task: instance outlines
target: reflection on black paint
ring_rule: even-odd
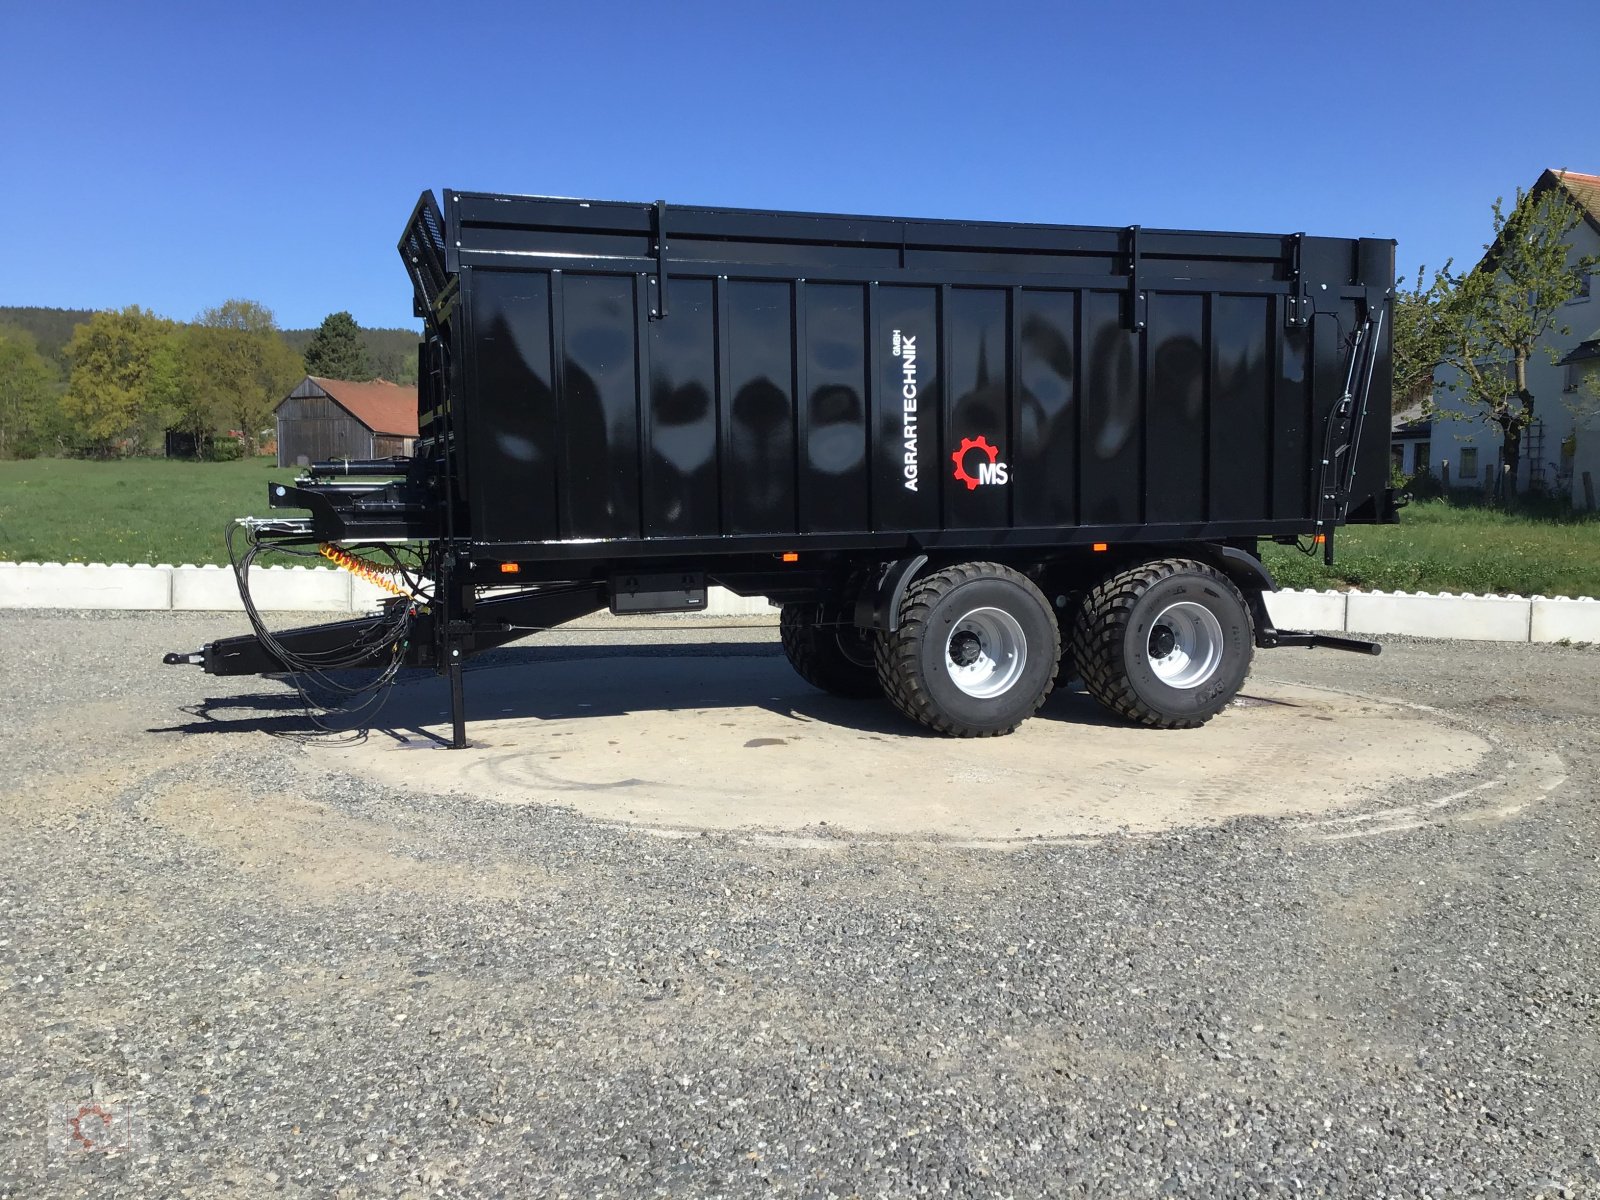
[[[805,291],[806,343],[804,350],[809,391],[805,416],[806,442],[802,455],[801,526],[806,530],[831,531],[858,530],[867,528],[866,419],[865,291],[861,285],[808,285]]]
[[[1152,435],[1147,438],[1147,491],[1144,519],[1151,521],[1182,522],[1204,519],[1208,502],[1206,404],[1207,356],[1203,343],[1206,299],[1199,295],[1155,295],[1149,298],[1146,336],[1150,357],[1146,412]]]
[[[645,494],[646,536],[714,534],[719,532],[717,484],[717,430],[715,406],[716,352],[712,286],[709,280],[673,280],[670,319],[650,322],[650,379]]]
[[[468,458],[471,464],[471,527],[476,536],[488,541],[558,537],[556,504],[559,454],[551,370],[548,277],[483,272],[476,281],[474,308],[476,385],[479,402],[468,425]],[[484,485],[508,478],[526,482],[512,489]]]
[[[1270,506],[1269,479],[1264,471],[1227,469],[1227,462],[1269,465],[1272,460],[1272,449],[1268,348],[1272,332],[1270,303],[1261,297],[1219,296],[1213,300],[1212,333],[1214,391],[1211,404],[1213,460],[1211,517],[1220,520],[1247,520],[1261,515]]]
[[[1017,424],[1018,445],[1010,451],[1018,468],[1013,482],[1015,523],[1021,526],[1046,526],[1075,522],[1076,433],[1075,386],[1075,298],[1072,293],[1023,291],[1019,308],[1021,407]]]
[[[949,294],[947,318],[949,341],[946,352],[950,398],[944,450],[928,464],[943,482],[946,500],[946,524],[955,528],[1007,524],[1007,502],[1013,482],[984,484],[972,489],[956,478],[952,456],[967,439],[982,439],[999,450],[998,461],[1006,461],[1013,474],[1018,469],[1008,431],[1009,380],[1007,374],[1007,293],[998,290],[957,288]],[[962,462],[968,474],[975,474],[986,458],[982,451],[972,449]]]
[[[625,537],[638,535],[637,402],[633,344],[634,304],[632,277],[568,275],[563,279],[565,338],[563,413],[569,439],[566,490],[570,503],[570,535],[574,537]]]
[[[730,388],[726,452],[722,482],[728,533],[788,533],[795,528],[795,450],[793,432],[791,287],[786,283],[730,280],[725,289],[728,306]]]
[[[1138,337],[1123,324],[1123,296],[1117,293],[1089,292],[1082,295],[1084,339],[1088,349],[1083,396],[1083,444],[1080,448],[1082,520],[1088,523],[1131,523],[1140,521],[1142,492],[1139,427],[1139,368],[1136,356]]]

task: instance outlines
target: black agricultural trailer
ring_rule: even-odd
[[[321,463],[268,490],[275,517],[242,519],[235,564],[255,632],[166,657],[220,674],[290,673],[342,688],[356,667],[381,686],[407,665],[449,674],[455,746],[466,744],[461,664],[470,655],[593,612],[648,613],[703,609],[711,585],[781,603],[781,642],[801,677],[830,693],[887,697],[910,718],[947,735],[980,736],[1012,732],[1070,672],[1108,709],[1148,727],[1198,727],[1235,697],[1257,646],[1324,646],[1377,653],[1373,643],[1275,629],[1262,597],[1276,585],[1256,554],[1263,539],[1331,557],[1340,525],[1395,520],[1387,445],[1394,243],[1373,239],[841,216],[446,192],[443,210],[424,192],[399,243],[421,321],[418,440],[411,458]],[[378,614],[333,624],[273,633],[249,604],[249,565],[267,552],[327,555],[395,592]]]

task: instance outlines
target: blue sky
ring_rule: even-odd
[[[181,319],[233,295],[263,301],[291,328],[349,308],[363,325],[410,325],[410,291],[393,246],[419,190],[430,187],[903,215],[1280,231],[1398,238],[1401,265],[1475,259],[1487,235],[1489,203],[1554,165],[1599,173],[1592,3],[1330,5],[1197,3],[768,4],[472,3],[165,3],[1,3],[0,202],[0,303],[108,308],[136,302]]]

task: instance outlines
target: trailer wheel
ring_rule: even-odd
[[[1246,602],[1236,586],[1216,569],[1194,560],[1164,559],[1145,563],[1110,577],[1084,595],[1071,632],[1071,650],[1088,691],[1107,709],[1133,722],[1152,728],[1197,728],[1233,700],[1248,674],[1253,654],[1253,626]]]
[[[846,698],[868,698],[882,695],[876,672],[872,633],[855,627],[843,606],[812,603],[785,603],[781,608],[780,631],[783,648],[791,664],[802,679],[820,689]]]
[[[1026,576],[995,563],[967,563],[946,568],[914,582],[901,603],[898,629],[877,636],[877,674],[886,695],[905,715],[938,732],[961,738],[1010,734],[1039,708],[1054,683],[1060,652],[1059,628],[1048,600]]]

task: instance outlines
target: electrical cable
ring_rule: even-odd
[[[313,725],[322,734],[345,732],[328,724],[324,718],[372,717],[380,710],[404,661],[410,633],[417,617],[431,602],[421,579],[414,577],[394,549],[383,545],[370,547],[388,555],[392,565],[375,564],[342,549],[334,561],[375,582],[397,573],[404,581],[410,593],[397,591],[398,600],[386,603],[381,620],[340,645],[323,650],[291,650],[265,623],[250,594],[249,570],[259,556],[269,553],[311,559],[326,557],[325,544],[307,538],[287,537],[263,541],[253,527],[248,530],[248,545],[241,551],[234,545],[238,524],[228,527],[226,543],[244,607],[253,632],[264,648],[282,664]],[[352,684],[328,674],[337,671],[366,671],[375,668],[376,674]],[[313,694],[312,687],[338,699],[332,704]],[[388,590],[397,590],[391,579]]]

